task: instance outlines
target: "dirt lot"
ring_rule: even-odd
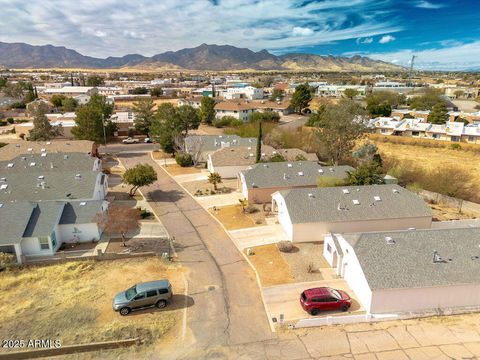
[[[440,204],[432,204],[428,203],[428,205],[432,210],[434,220],[435,219],[438,221],[460,220],[463,219],[470,219],[478,217],[477,215],[473,214],[461,213],[457,209]]]
[[[192,167],[181,167],[180,165],[176,164],[169,164],[166,166],[162,166],[170,175],[174,176],[178,175],[191,174],[200,173],[201,169],[200,168]]]
[[[162,160],[172,158],[174,157],[170,154],[164,153],[164,152],[160,150],[157,150],[152,152],[153,159],[158,160]]]
[[[166,309],[160,310],[154,308],[135,312],[125,318],[112,310],[111,303],[114,295],[138,282],[167,278],[171,281],[175,294],[181,294],[183,290],[182,269],[169,269],[157,258],[134,259],[97,262],[91,261],[83,261],[47,266],[33,266],[0,272],[0,290],[3,294],[0,309],[2,316],[2,324],[0,328],[0,339],[60,339],[64,345],[140,337],[145,344],[141,349],[146,349],[160,339],[173,327],[180,317],[180,309],[184,301],[173,301]]]
[[[253,213],[248,213],[243,211],[241,205],[230,205],[227,206],[216,208],[216,210],[210,209],[209,210],[212,214],[214,216],[224,225],[227,230],[235,230],[257,226],[265,224],[265,214],[260,206],[252,205],[258,210]]]
[[[278,249],[276,244],[269,245],[264,245],[253,248],[254,254],[248,257],[256,269],[259,275],[262,287],[266,287],[271,286],[293,282],[294,278],[292,277],[288,263],[285,260]]]
[[[237,179],[224,179],[221,184],[217,184],[218,190],[215,191],[213,185],[208,182],[208,180],[202,180],[182,183],[182,186],[189,192],[193,195],[199,196],[206,195],[211,195],[213,191],[219,194],[226,193],[230,193],[236,190],[237,184]]]
[[[137,238],[127,239],[124,247],[121,238],[112,238],[109,242],[106,251],[108,253],[135,253],[150,252],[161,253],[168,252],[169,247],[169,243],[167,239],[147,238]]]

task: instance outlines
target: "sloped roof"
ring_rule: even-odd
[[[13,202],[4,202],[0,199],[0,245],[5,245],[18,244],[21,240],[32,213],[36,204],[27,201]]]
[[[41,149],[45,149],[47,153],[70,153],[75,152],[87,154],[92,152],[94,144],[94,142],[85,140],[71,140],[73,141],[54,140],[47,142],[37,142],[20,140],[18,141],[9,142],[6,146],[0,148],[0,161],[10,160],[20,155],[35,153],[41,153]]]
[[[318,188],[298,188],[276,192],[284,198],[292,223],[338,222],[372,220],[429,217],[433,216],[431,210],[423,200],[414,193],[397,185],[378,185]],[[354,204],[354,200],[359,203]]]
[[[60,216],[64,206],[66,202],[56,201],[46,201],[44,202],[39,202],[33,211],[30,218],[25,230],[23,237],[30,237],[49,236],[52,232]]]

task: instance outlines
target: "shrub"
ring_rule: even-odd
[[[140,214],[141,218],[144,219],[145,219],[151,216],[151,212],[147,211],[149,210],[143,209]]]
[[[15,122],[14,118],[10,117],[5,120],[10,124],[13,124]]]
[[[256,207],[252,205],[249,205],[245,207],[245,212],[246,212],[250,214],[255,213],[259,211]]]
[[[307,271],[308,273],[312,273],[316,272],[316,270],[313,263],[311,263],[311,262],[307,264]]]
[[[281,241],[277,243],[277,248],[278,246],[279,251],[286,253],[290,253],[293,249],[294,247],[292,242],[290,241]]]
[[[6,253],[0,252],[0,270],[2,270],[9,267],[16,261],[16,257],[14,255]]]
[[[269,162],[284,162],[286,161],[285,157],[280,154],[277,153],[273,155],[269,158]]]
[[[216,119],[212,123],[214,127],[220,128],[228,126],[231,126],[232,122],[237,121],[241,122],[239,123],[243,123],[241,120],[237,119],[232,116],[223,116],[222,118]]]
[[[193,162],[192,157],[190,154],[186,153],[178,153],[175,155],[175,159],[178,165],[179,165],[182,167],[187,167],[193,165]]]
[[[456,150],[460,150],[462,149],[461,145],[457,143],[454,143],[450,145],[451,149]]]
[[[0,121],[0,126],[6,126],[8,124],[7,121]]]

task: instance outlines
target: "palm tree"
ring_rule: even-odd
[[[239,202],[242,207],[242,211],[245,212],[245,208],[248,204],[248,202],[246,198],[242,199],[239,199]]]
[[[209,175],[208,180],[209,183],[213,184],[214,188],[214,190],[217,190],[217,184],[222,183],[222,179],[219,173],[215,172]]]

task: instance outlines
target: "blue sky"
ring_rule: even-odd
[[[359,54],[407,66],[412,54],[417,54],[416,67],[427,69],[464,69],[480,67],[480,0],[244,0],[142,0],[132,1],[108,0],[29,0],[0,0],[1,15],[0,20],[0,42],[25,42],[37,45],[50,44],[72,48],[84,54],[98,57],[121,56],[130,53],[138,53],[149,56],[165,51],[197,46],[202,43],[228,44],[257,50],[266,49],[276,54],[291,52],[306,52],[325,55],[329,54],[349,56]]]

